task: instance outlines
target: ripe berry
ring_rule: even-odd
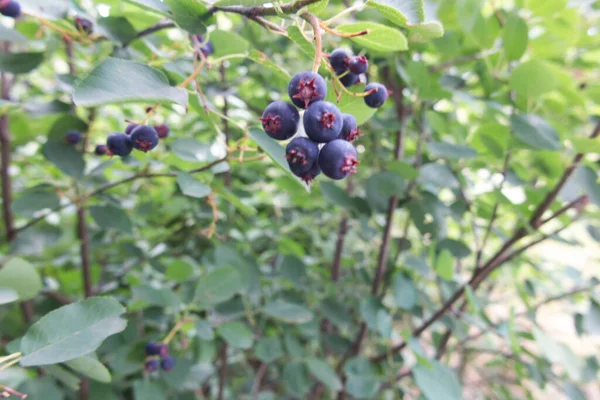
[[[359,163],[357,159],[357,152],[352,144],[344,140],[337,139],[330,142],[322,148],[318,160],[319,166],[325,175],[332,179],[338,180],[346,178],[348,175],[356,173],[357,169],[356,167]]]
[[[139,125],[132,123],[128,125],[125,130],[125,134],[130,135],[134,129]]]
[[[315,162],[310,170],[304,173],[299,174],[293,171],[294,175],[295,175],[301,178],[306,184],[310,184],[321,172],[321,168],[319,167],[318,162]]]
[[[214,45],[209,41],[208,41],[202,45],[201,46],[199,50],[200,50],[205,57],[214,53]],[[199,34],[196,37],[199,43],[203,44],[204,38],[203,40],[203,35]]]
[[[303,117],[304,128],[309,138],[316,142],[321,143],[328,142],[337,138],[341,131],[343,124],[342,114],[336,106],[332,103],[323,101],[319,101],[310,105],[307,109]]]
[[[117,155],[123,157],[127,156],[131,153],[133,148],[133,144],[129,136],[123,133],[111,133],[107,139],[107,146],[111,155]]]
[[[8,17],[15,18],[15,19],[20,16],[21,12],[21,8],[20,4],[16,1],[10,0],[0,0],[0,14],[4,15]]]
[[[159,367],[159,360],[158,360],[154,358],[146,361],[144,365],[144,368],[146,372],[151,373],[157,371]]]
[[[353,56],[355,57],[351,57],[348,63],[348,67],[351,72],[358,75],[362,74],[366,72],[368,68],[368,61],[366,57],[362,56]]]
[[[148,342],[145,347],[145,351],[147,356],[159,355],[160,353],[161,348],[161,344],[154,342]]]
[[[359,136],[363,136],[359,132],[357,122],[354,116],[350,114],[343,114],[343,126],[340,134],[337,139],[342,139],[350,142],[354,142]]]
[[[296,175],[301,177],[309,171],[316,162],[318,157],[319,151],[318,144],[315,142],[305,137],[298,137],[289,142],[286,148],[286,158],[291,171]]]
[[[65,140],[70,144],[75,145],[79,143],[81,139],[81,133],[78,131],[73,131],[75,130],[71,131],[68,131],[65,136]]]
[[[108,149],[106,145],[97,145],[95,149],[95,154],[98,155],[103,155],[107,154],[108,150]]]
[[[388,92],[387,88],[383,85],[379,83],[369,83],[364,90],[365,93],[373,90],[373,92],[368,95],[364,98],[366,105],[372,108],[378,108],[382,106],[386,101],[388,96]]]
[[[157,345],[159,346],[159,350],[158,355],[160,355],[160,357],[165,357],[169,355],[169,348],[168,344],[161,343],[161,344]]]
[[[360,82],[360,80],[359,76],[351,72],[347,72],[345,75],[340,78],[340,82],[346,87],[349,87],[354,85]],[[344,72],[337,74],[340,75]]]
[[[335,71],[340,71],[340,73],[348,69],[348,64],[350,56],[346,50],[342,49],[336,49],[330,54],[329,59],[330,63],[332,67]]]
[[[327,86],[325,81],[319,74],[309,71],[305,71],[297,74],[292,78],[288,86],[288,93],[293,103],[298,107],[303,108],[307,108],[309,104],[324,99],[327,93]]]
[[[263,128],[268,135],[274,139],[279,140],[286,140],[293,136],[297,131],[300,116],[296,108],[289,103],[282,101],[276,101],[269,104],[264,111],[261,119]]]
[[[157,132],[154,128],[144,125],[140,125],[133,130],[131,134],[131,141],[134,148],[142,151],[147,152],[153,149],[158,145],[159,137]]]
[[[164,138],[168,137],[170,131],[169,127],[165,124],[163,124],[161,125],[156,126],[153,128],[157,131],[159,138],[163,139]]]
[[[172,370],[174,368],[175,364],[175,359],[171,356],[167,356],[163,358],[162,357],[161,364],[162,369],[168,372]]]
[[[75,17],[74,23],[77,30],[80,31],[84,32],[88,35],[92,33],[93,29],[93,24],[90,20],[84,19],[86,18]]]

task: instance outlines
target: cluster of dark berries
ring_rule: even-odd
[[[21,13],[21,8],[20,4],[16,1],[12,0],[0,0],[0,14],[8,17],[15,18],[15,19],[19,17]]]
[[[146,359],[144,365],[144,369],[149,373],[155,372],[160,368],[167,372],[171,371],[175,365],[175,359],[169,354],[169,350],[168,345],[163,343],[148,342],[145,347]]]
[[[306,71],[294,75],[288,86],[288,93],[294,105],[305,110],[302,118],[304,130],[307,137],[295,137],[286,146],[286,156],[291,172],[308,184],[321,173],[332,179],[340,180],[356,172],[359,163],[357,151],[351,143],[360,136],[356,119],[351,114],[344,114],[332,103],[323,100],[328,92],[325,80],[317,73]],[[275,140],[286,140],[292,138],[297,132],[301,114],[292,104],[282,101],[274,101],[264,110],[261,120],[265,132]],[[387,97],[387,90],[381,85],[382,89],[374,89],[364,98],[370,107],[380,107]],[[356,66],[352,69],[363,74],[367,67],[366,58],[360,56],[353,63],[344,61],[344,68],[351,64]],[[384,92],[385,97],[376,104],[367,98],[380,91]]]
[[[158,145],[159,139],[168,137],[170,131],[167,125],[159,125],[152,127],[145,125],[129,124],[125,130],[125,133],[117,132],[108,136],[107,141],[108,154],[113,155],[117,155],[123,157],[127,156],[135,149],[145,152],[151,151]]]
[[[90,20],[83,18],[79,17],[75,17],[74,22],[74,24],[77,30],[86,34],[89,35],[93,32],[93,24]]]

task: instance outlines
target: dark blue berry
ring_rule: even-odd
[[[145,347],[145,351],[147,356],[151,356],[158,355],[160,354],[161,344],[154,342],[148,342]]]
[[[144,368],[146,372],[151,373],[157,371],[159,367],[159,360],[154,358],[147,360],[144,365]]]
[[[175,364],[175,359],[171,356],[167,356],[163,358],[162,357],[161,364],[162,369],[168,372],[172,370],[174,368]]]
[[[324,99],[327,93],[327,86],[325,81],[319,74],[309,71],[305,71],[297,74],[292,78],[288,86],[288,93],[292,101],[297,107],[306,108],[312,103]]]
[[[297,173],[293,171],[292,172],[297,176],[301,178],[305,183],[309,184],[321,173],[321,169],[318,164],[318,162],[315,162],[310,170],[304,173]]]
[[[147,152],[153,149],[158,145],[159,137],[157,132],[154,128],[144,125],[140,125],[133,130],[131,134],[131,141],[134,148],[142,151]]]
[[[107,139],[107,146],[111,155],[117,155],[123,157],[127,156],[131,153],[133,148],[133,144],[129,136],[123,133],[114,133],[109,135]]]
[[[276,101],[269,104],[264,111],[261,120],[263,128],[268,135],[274,139],[279,140],[286,140],[293,136],[297,131],[300,116],[298,111],[292,104],[282,101]]]
[[[368,61],[366,57],[362,56],[353,56],[355,57],[351,57],[348,63],[348,67],[351,72],[358,75],[362,74],[366,72],[368,68]]]
[[[343,126],[340,134],[337,139],[342,139],[351,142],[355,141],[361,134],[359,133],[357,121],[356,121],[355,117],[350,114],[343,114]]]
[[[20,4],[16,1],[4,1],[0,0],[0,14],[4,15],[8,17],[16,18],[20,16],[21,12],[21,8]]]
[[[305,131],[309,138],[316,142],[321,143],[328,142],[337,138],[342,130],[343,122],[342,115],[338,108],[332,103],[323,101],[319,101],[310,105],[307,109],[303,117],[303,122]]]
[[[84,19],[86,18],[75,17],[75,21],[74,19],[76,29],[80,31],[84,32],[88,35],[92,33],[93,29],[93,24],[90,20]]]
[[[315,142],[305,137],[296,137],[286,146],[286,158],[291,171],[296,175],[301,177],[309,171],[316,162],[318,157],[319,151],[318,144]]]
[[[203,35],[199,34],[200,35],[196,35],[196,37],[199,43],[201,43],[200,51],[202,52],[205,57],[214,53],[214,46],[211,41],[207,41],[206,43],[203,43],[204,40]]]
[[[160,344],[159,345],[159,350],[158,355],[162,356],[160,357],[165,357],[169,355],[169,348],[168,344],[162,343]]]
[[[342,49],[336,49],[331,53],[329,57],[330,63],[333,69],[337,71],[343,71],[347,70],[350,56],[346,50]]]
[[[369,107],[374,108],[378,108],[382,106],[386,101],[388,96],[388,92],[387,88],[383,85],[379,83],[369,83],[364,90],[365,94],[367,92],[374,91],[369,94],[364,98],[365,102]]]
[[[350,174],[356,173],[358,163],[357,156],[357,152],[353,145],[345,140],[338,139],[330,142],[322,148],[318,160],[319,166],[324,174],[325,175],[332,179],[338,180],[346,178]]]
[[[163,125],[158,125],[154,127],[158,134],[159,138],[163,139],[164,138],[168,137],[170,132],[170,128],[165,124],[161,124]]]
[[[103,155],[107,154],[108,150],[108,149],[106,145],[97,145],[95,149],[95,154],[98,155]]]
[[[76,145],[77,144],[81,141],[82,136],[80,132],[78,131],[68,131],[65,136],[65,140],[70,144]]]
[[[354,85],[360,82],[360,80],[359,76],[353,73],[348,71],[346,74],[339,78],[341,83],[346,87],[349,87]],[[343,71],[342,73],[338,73],[338,75],[342,75]]]
[[[125,130],[125,134],[130,135],[133,131],[138,125],[133,123],[132,123],[128,125]]]

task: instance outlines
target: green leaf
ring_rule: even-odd
[[[352,318],[348,311],[344,307],[344,306],[336,301],[332,298],[328,298],[323,300],[320,304],[319,309],[322,314],[332,323],[341,328],[349,327],[352,323]]]
[[[311,374],[317,379],[324,384],[333,392],[337,392],[341,390],[343,386],[341,382],[334,369],[330,365],[323,361],[313,357],[306,360],[307,366]]]
[[[140,63],[107,57],[99,65],[76,86],[73,96],[74,104],[84,107],[90,107],[109,104],[136,103],[149,103],[156,102],[165,104],[177,103],[185,107],[188,101],[188,94],[184,89],[171,87],[166,76],[160,71]]]
[[[214,46],[215,50],[214,55],[216,57],[220,57],[232,54],[243,54],[247,52],[250,46],[248,41],[241,36],[231,31],[215,30],[210,33],[210,40]]]
[[[191,197],[198,198],[203,198],[207,196],[211,193],[211,187],[201,182],[196,179],[190,174],[186,172],[177,172],[177,182],[180,188],[184,195]]]
[[[64,2],[49,2],[46,0],[18,0],[22,7],[22,11],[28,14],[53,20],[58,19],[63,19],[67,15],[68,9],[68,4]]]
[[[238,321],[234,321],[221,324],[217,329],[218,333],[230,346],[241,349],[248,349],[252,347],[253,343],[253,335],[250,329],[244,324]]]
[[[27,189],[16,199],[14,201],[12,205],[13,212],[20,215],[31,217],[37,212],[44,209],[54,209],[60,205],[60,201],[56,193],[56,190],[50,184],[41,184]]]
[[[17,43],[26,43],[28,39],[19,32],[13,29],[8,28],[3,25],[0,24],[0,41],[10,42]]]
[[[194,0],[164,0],[164,2],[172,11],[174,20],[178,26],[192,34],[201,34],[206,32],[206,23],[204,15],[208,12],[208,8],[203,4]]]
[[[424,43],[430,40],[443,37],[444,33],[444,28],[440,22],[436,21],[429,21],[431,22],[426,22],[415,25],[407,25],[408,33],[408,41],[411,43]]]
[[[120,316],[126,311],[115,299],[103,297],[93,297],[82,301],[61,307],[47,314],[32,326],[29,329],[21,341],[21,351],[23,355],[21,365],[26,367],[59,363],[71,360],[88,354],[96,350],[106,338],[125,329],[127,321]]]
[[[31,264],[20,258],[11,258],[0,270],[0,287],[2,288],[15,290],[20,300],[24,301],[34,298],[42,290],[42,283],[41,278],[36,268]]]
[[[85,161],[83,160],[82,153],[76,150],[73,146],[66,143],[61,143],[49,140],[42,146],[42,152],[44,156],[64,173],[78,179],[83,178],[85,167]]]
[[[127,213],[122,208],[109,205],[105,205],[103,206],[93,206],[89,207],[90,213],[95,221],[102,229],[107,230],[113,229],[121,232],[130,234],[133,232],[132,225]]]
[[[159,0],[125,0],[125,2],[136,5],[146,10],[155,12],[162,15],[169,17],[169,9]]]
[[[351,210],[355,208],[355,204],[351,197],[342,189],[338,186],[331,182],[320,182],[320,188],[323,195],[328,202],[334,205],[339,206]]]
[[[538,328],[534,328],[533,334],[536,342],[540,348],[541,351],[550,362],[563,366],[573,380],[579,380],[581,376],[583,364],[583,360],[576,356],[569,347],[562,343],[556,341]]]
[[[559,82],[556,77],[553,69],[544,61],[535,59],[524,63],[515,68],[509,80],[509,85],[517,94],[529,99],[536,99],[544,94],[559,88]]]
[[[415,381],[421,390],[427,400],[463,400],[462,388],[454,371],[447,367],[433,360],[429,360],[431,368],[421,365],[417,365],[413,370],[413,374]]]
[[[7,304],[11,303],[18,300],[19,296],[16,290],[6,287],[1,287],[0,285],[0,305]]]
[[[111,17],[98,18],[97,23],[97,33],[101,34],[114,41],[124,43],[128,43],[134,40],[137,36],[137,32],[127,18],[121,17]]]
[[[562,146],[558,133],[547,121],[537,115],[531,114],[520,114],[511,116],[511,125],[512,131],[518,140],[536,149],[549,150],[559,150]]]
[[[4,53],[0,59],[0,72],[6,72],[16,74],[20,74],[29,73],[40,65],[44,60],[44,53],[34,52],[26,52],[22,53]]]
[[[527,23],[515,13],[512,13],[507,15],[503,29],[503,43],[505,55],[509,61],[518,60],[522,57],[526,50],[528,43],[528,33],[529,31]]]
[[[133,301],[140,301],[149,306],[156,306],[164,308],[171,307],[176,307],[179,303],[179,299],[175,293],[170,289],[166,287],[162,288],[156,288],[146,284],[140,284],[132,288],[132,295]]]
[[[216,3],[220,6],[237,5],[247,6],[248,7],[261,5],[266,3],[269,1],[261,0],[220,0]]]
[[[360,399],[371,399],[375,398],[380,386],[377,376],[377,372],[375,368],[368,360],[360,358],[354,358],[347,362],[344,367],[344,371],[347,377],[346,388],[347,392],[355,398]]]
[[[293,303],[289,303],[281,300],[277,300],[264,306],[261,310],[262,313],[273,318],[289,323],[299,324],[309,322],[313,319],[313,315],[310,310],[302,306]]]
[[[235,295],[243,290],[244,286],[240,274],[236,268],[231,266],[222,266],[207,273],[199,278],[195,293],[194,300],[202,309],[224,302],[230,299]]]
[[[169,397],[168,396],[164,387],[156,381],[144,380],[140,380],[133,382],[133,388],[134,400],[163,400]]]
[[[413,280],[400,273],[395,273],[392,279],[391,287],[392,289],[396,304],[398,307],[406,310],[410,310],[416,305],[417,299],[417,291],[414,284]]]
[[[600,303],[596,302],[595,300],[591,300],[590,304],[590,308],[585,316],[585,324],[586,332],[591,335],[595,335],[600,334]]]
[[[173,280],[179,282],[183,282],[190,278],[194,273],[194,267],[188,263],[180,259],[177,259],[168,265],[165,273],[165,277],[170,280]]]
[[[427,163],[421,169],[420,174],[420,178],[422,181],[424,186],[428,188],[433,193],[437,192],[437,188],[456,188],[459,186],[459,182],[447,165],[439,163]]]
[[[310,58],[314,58],[315,51],[313,45],[305,39],[301,32],[299,28],[295,26],[291,26],[287,28],[288,38],[297,44],[306,56]]]
[[[329,3],[329,0],[320,0],[316,2],[311,4],[307,7],[308,12],[309,12],[317,16],[321,16],[326,10]]]
[[[298,398],[304,398],[309,391],[312,385],[305,363],[299,362],[289,362],[285,364],[283,371],[283,378],[286,392],[291,395]]]
[[[95,358],[84,356],[66,362],[66,365],[77,372],[99,382],[108,383],[112,381],[111,375],[107,368]]]
[[[399,30],[382,25],[370,22],[358,22],[356,23],[340,25],[337,29],[341,32],[348,33],[357,33],[367,30],[370,32],[365,35],[352,37],[351,40],[355,42],[362,47],[379,52],[390,52],[403,51],[408,49],[407,39]]]
[[[434,157],[456,159],[472,158],[477,156],[477,152],[472,148],[468,146],[464,145],[453,144],[444,142],[427,142],[427,148],[430,155]]]
[[[387,210],[389,199],[390,197],[395,196],[401,197],[405,192],[407,185],[403,177],[391,171],[385,171],[383,172],[376,173],[369,178],[366,184],[367,199],[372,209],[376,211],[383,212]]]
[[[376,9],[393,23],[402,27],[406,26],[408,22],[415,24],[418,23],[423,22],[425,17],[423,0],[369,0],[366,5]]]
[[[434,195],[427,193],[422,193],[421,198],[412,201],[407,205],[412,219],[422,235],[429,234],[433,239],[445,237],[446,232],[446,225],[445,221],[446,209],[441,201]]]
[[[585,153],[583,154],[591,153],[595,153],[600,154],[600,140],[596,139],[580,138],[571,138],[571,142],[573,146],[578,153]]]
[[[201,339],[206,341],[210,341],[214,339],[214,331],[210,322],[206,320],[200,320],[196,323],[195,327],[197,336]]]
[[[377,110],[366,105],[363,97],[350,96],[346,93],[343,93],[338,104],[337,99],[337,95],[333,87],[332,83],[328,81],[328,90],[325,100],[330,102],[336,105],[342,113],[347,113],[353,115],[356,119],[359,126],[363,124],[372,118],[376,111]],[[354,93],[363,93],[365,88],[361,85],[356,85],[347,89],[350,91]]]
[[[59,365],[48,365],[44,367],[43,366],[42,370],[55,378],[66,386],[74,391],[78,391],[80,387],[80,378],[65,368]]]
[[[452,280],[454,272],[453,262],[454,260],[450,251],[444,248],[439,254],[436,261],[435,271],[441,278],[449,281]]]
[[[387,169],[396,173],[404,178],[404,179],[409,180],[415,179],[419,176],[419,172],[412,165],[402,161],[394,161],[387,164]]]
[[[284,356],[284,353],[281,341],[278,337],[267,337],[260,339],[256,346],[256,356],[262,361],[266,363],[271,363],[279,359]]]

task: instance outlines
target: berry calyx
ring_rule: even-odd
[[[171,356],[165,356],[167,357],[163,357],[161,361],[161,367],[164,371],[168,372],[172,370],[174,368],[175,364],[175,359]]]
[[[80,132],[78,131],[70,131],[66,133],[65,138],[66,142],[70,144],[74,145],[78,144],[81,140],[82,137]]]
[[[285,140],[290,138],[296,134],[300,117],[297,109],[289,103],[282,101],[276,101],[269,104],[264,111],[262,116],[260,119],[266,133],[272,138],[276,140]]]
[[[93,30],[93,23],[89,20],[84,18],[76,17],[75,16],[74,22],[75,26],[78,31],[81,31],[87,34],[91,34]]]
[[[170,130],[170,129],[166,124],[162,124],[154,127],[154,128],[157,132],[160,139],[163,139],[169,136]]]
[[[359,164],[357,151],[352,144],[344,140],[336,139],[325,145],[321,150],[318,160],[319,166],[324,174],[325,175],[332,179],[338,180],[346,178],[349,175],[357,172],[357,165]]]
[[[110,134],[107,139],[107,145],[110,155],[117,155],[123,157],[127,156],[131,153],[133,148],[133,144],[130,137],[124,133],[119,132]]]
[[[310,71],[305,71],[297,74],[293,77],[288,86],[288,93],[293,103],[298,107],[303,108],[307,108],[310,104],[324,99],[327,93],[327,88],[325,80],[318,74]]]
[[[154,128],[144,125],[140,125],[133,130],[131,134],[131,140],[134,148],[143,152],[147,152],[153,149],[158,145],[159,137],[157,132]]]
[[[345,140],[349,142],[353,142],[359,137],[363,135],[359,131],[357,122],[355,118],[350,114],[343,114],[343,125],[342,130],[338,138]]]
[[[296,137],[286,146],[286,158],[291,171],[296,175],[300,177],[304,176],[313,166],[316,162],[319,154],[318,144],[306,137]]]
[[[125,130],[125,134],[130,135],[134,129],[139,125],[132,123],[128,125]]]
[[[157,371],[159,367],[159,360],[154,358],[153,358],[145,361],[144,366],[144,370],[149,373],[151,373]]]
[[[308,137],[314,141],[320,143],[328,142],[337,138],[341,132],[343,124],[342,115],[338,108],[332,103],[323,101],[319,101],[310,105],[307,109],[303,117],[303,122],[305,131]]]
[[[16,19],[21,15],[21,8],[20,4],[16,1],[12,0],[0,0],[0,14],[9,17]]]
[[[330,112],[324,112],[322,115],[321,120],[321,124],[325,127],[329,129],[332,129],[337,116]]]
[[[379,83],[369,83],[364,90],[365,93],[370,93],[364,98],[366,105],[372,108],[378,108],[382,106],[386,101],[388,96],[388,92],[387,88],[383,85]]]
[[[329,56],[329,60],[332,67],[335,71],[339,71],[339,74],[343,73],[347,69],[349,60],[350,59],[350,55],[346,50],[342,49],[335,49]]]
[[[108,149],[106,145],[98,145],[95,147],[95,151],[94,151],[96,155],[105,155],[108,153]]]
[[[366,72],[368,68],[368,61],[366,57],[362,56],[354,56],[349,59],[348,63],[348,67],[351,72],[358,75],[362,74]]]

